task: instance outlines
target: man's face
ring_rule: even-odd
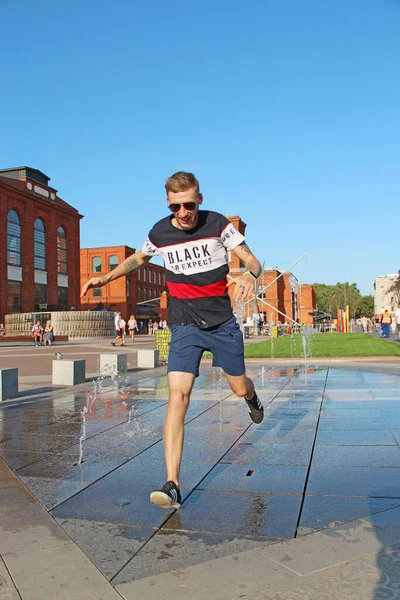
[[[192,188],[188,190],[180,192],[168,192],[167,197],[168,207],[174,207],[173,214],[174,215],[173,224],[178,228],[184,230],[189,230],[195,227],[197,223],[199,206],[203,200],[202,194],[197,193],[196,189]],[[184,204],[194,205],[187,208],[185,208]]]

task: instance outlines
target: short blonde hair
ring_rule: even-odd
[[[179,192],[186,191],[192,188],[196,190],[196,193],[199,193],[199,183],[193,173],[187,172],[176,172],[170,177],[166,179],[165,187],[167,194],[170,192],[176,193]]]

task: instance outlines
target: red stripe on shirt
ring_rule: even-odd
[[[226,293],[227,287],[226,278],[212,284],[202,286],[198,286],[191,284],[166,282],[170,295],[177,298],[191,299],[205,297],[221,296]]]

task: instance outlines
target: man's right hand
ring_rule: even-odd
[[[85,283],[82,288],[81,295],[81,297],[85,296],[88,290],[95,287],[102,287],[106,282],[103,277],[93,277]]]

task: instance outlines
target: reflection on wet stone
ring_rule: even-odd
[[[176,569],[295,536],[299,535],[376,513],[400,505],[400,376],[339,369],[299,369],[295,367],[267,367],[252,362],[249,369],[265,407],[266,418],[260,426],[251,424],[244,401],[233,395],[219,369],[204,368],[196,380],[186,419],[185,442],[181,480],[183,502],[180,511],[166,511],[149,504],[149,493],[165,481],[163,425],[168,395],[168,381],[163,368],[149,376],[133,373],[114,383],[104,380],[86,392],[63,392],[39,402],[0,408],[0,453],[42,504],[59,520],[65,530],[105,575],[117,584]],[[85,433],[82,437],[82,412],[85,408]],[[82,449],[82,464],[76,466]]]

